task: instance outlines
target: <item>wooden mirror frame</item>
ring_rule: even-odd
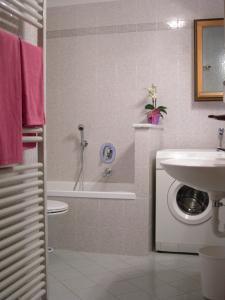
[[[202,41],[203,37],[203,30],[205,27],[218,26],[224,26],[224,19],[220,18],[216,19],[206,19],[194,20],[195,45],[195,52],[194,56],[195,60],[194,62],[195,66],[195,101],[223,101],[223,92],[203,92],[202,88],[203,82],[202,84],[203,78],[203,65],[202,61],[203,57],[202,53],[203,49]]]

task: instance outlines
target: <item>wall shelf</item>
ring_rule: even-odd
[[[133,124],[133,128],[138,129],[151,129],[149,128],[163,130],[163,126],[162,125],[158,125],[146,123],[135,123],[137,124]]]

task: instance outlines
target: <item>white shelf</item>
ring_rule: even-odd
[[[138,129],[154,129],[163,130],[163,126],[162,125],[158,125],[146,123],[136,123],[138,124],[133,124],[133,128]]]

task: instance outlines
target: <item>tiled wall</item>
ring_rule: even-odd
[[[145,150],[152,145],[140,131],[139,144],[143,144],[143,150],[135,153],[133,124],[145,120],[144,106],[147,102],[145,89],[154,82],[158,87],[159,103],[168,106],[168,115],[163,121],[163,148],[202,147],[217,147],[217,128],[224,125],[207,118],[207,114],[224,112],[224,103],[195,103],[193,87],[193,19],[223,17],[223,0],[122,0],[103,3],[96,3],[48,9],[47,67],[48,119],[48,176],[50,180],[75,180],[79,164],[79,134],[76,126],[82,122],[85,126],[85,134],[89,144],[85,152],[85,181],[104,181],[101,175],[105,167],[99,161],[99,150],[102,143],[111,141],[117,148],[117,158],[113,166],[113,176],[106,179],[113,182],[136,182],[137,200],[133,202],[81,199],[70,202],[70,214],[50,220],[50,242],[56,246],[61,245],[79,250],[133,254],[145,254],[151,245],[152,220],[152,198],[149,194],[149,181],[143,175],[143,171],[147,174],[149,167],[143,168],[141,164],[145,161]],[[185,20],[185,27],[177,30],[170,29],[166,23],[174,19]],[[150,151],[147,157],[152,160],[155,153]],[[135,154],[136,156],[136,175],[135,172]],[[58,232],[62,232],[59,239]]]
[[[66,215],[49,217],[49,243],[56,248],[65,248],[80,251],[134,255],[146,255],[153,247],[153,233],[154,229],[153,216],[154,207],[153,198],[153,172],[155,168],[154,159],[157,151],[160,147],[163,130],[159,127],[155,128],[135,128],[135,182],[136,200],[108,199],[66,198],[51,198],[67,202],[69,206],[69,211]]]
[[[99,149],[101,144],[105,142],[112,142],[117,147],[117,159],[113,166],[113,176],[108,180],[114,182],[134,182],[134,140],[132,124],[145,120],[143,107],[146,102],[146,88],[152,83],[158,85],[159,103],[168,106],[168,115],[163,122],[165,129],[164,148],[199,147],[217,147],[217,129],[221,124],[216,121],[208,120],[207,115],[211,113],[220,113],[224,108],[223,103],[193,103],[193,19],[223,17],[223,0],[124,0],[102,3],[94,3],[48,9],[48,40],[47,44],[48,66],[48,154],[49,164],[48,175],[51,180],[74,180],[79,162],[79,134],[77,130],[78,123],[83,123],[89,144],[85,156],[85,180],[94,181],[104,180],[101,175],[104,167],[99,161]],[[176,19],[180,19],[186,21],[184,29],[175,30],[169,29],[167,22]]]

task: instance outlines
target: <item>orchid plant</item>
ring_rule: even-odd
[[[149,119],[150,123],[154,123],[156,122],[152,122],[155,118],[158,120],[157,124],[159,121],[160,117],[164,118],[163,114],[167,114],[167,107],[163,106],[158,106],[157,108],[157,88],[153,83],[151,87],[147,89],[148,94],[148,98],[150,98],[152,102],[151,104],[147,104],[145,107],[146,110],[148,110],[147,113],[148,121]]]

